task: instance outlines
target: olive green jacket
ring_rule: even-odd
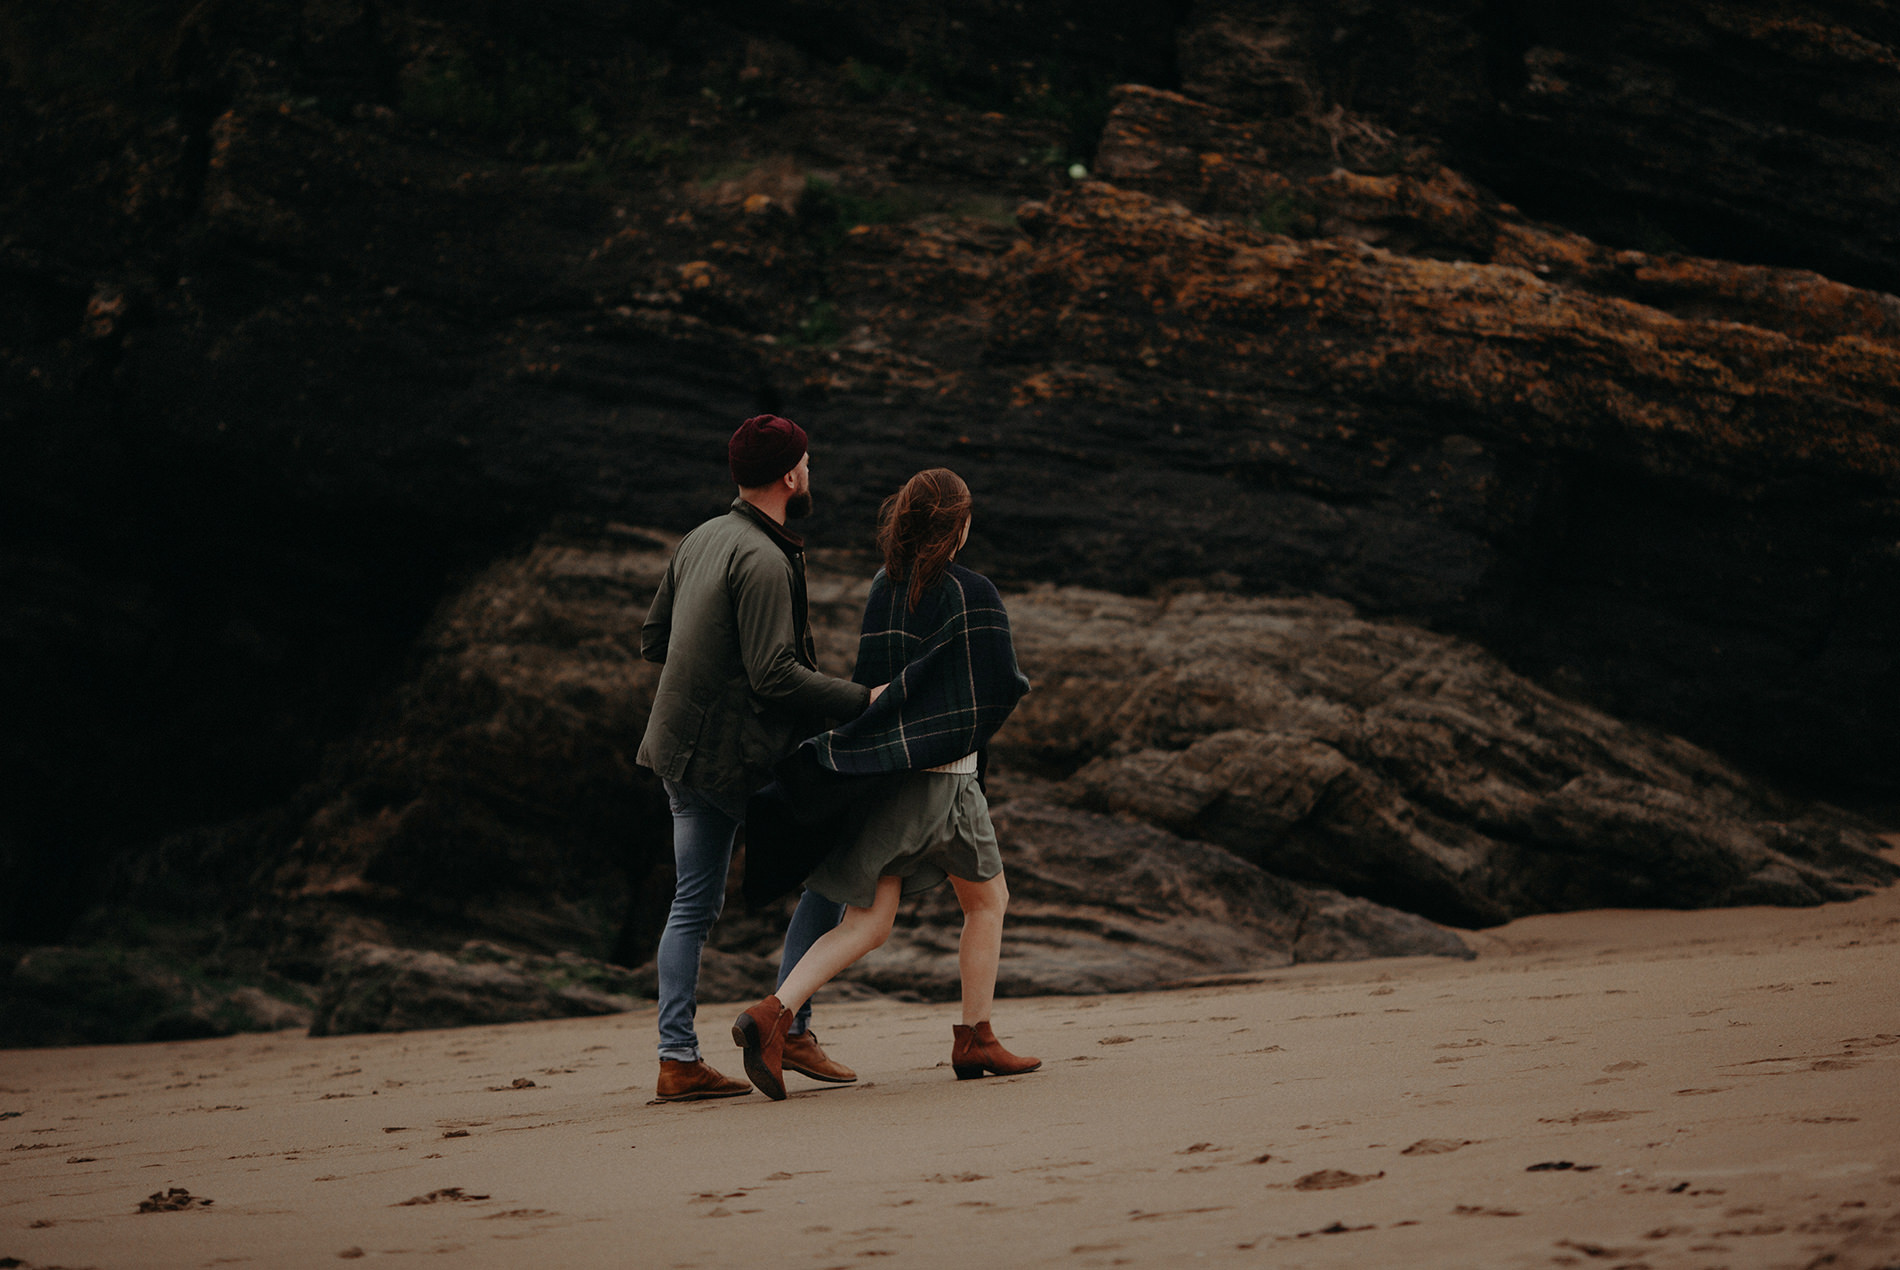
[[[771,766],[802,738],[860,714],[869,703],[868,687],[819,673],[808,625],[802,542],[739,497],[727,514],[704,523],[683,538],[668,566],[642,629],[642,655],[664,665],[637,761],[666,779],[741,801],[771,779]]]

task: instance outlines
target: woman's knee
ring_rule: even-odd
[[[985,914],[1002,915],[1008,906],[1009,892],[1003,875],[999,873],[991,878],[980,882],[956,879],[956,891],[961,905],[966,915]]]
[[[849,907],[841,924],[849,928],[852,939],[867,951],[875,950],[885,943],[892,932],[902,886],[897,878],[880,879],[880,887],[871,907],[865,908]]]

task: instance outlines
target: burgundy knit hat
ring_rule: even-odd
[[[729,463],[733,479],[741,488],[753,488],[769,484],[791,471],[807,452],[808,440],[805,431],[789,419],[767,414],[747,419],[733,434],[729,443]]]

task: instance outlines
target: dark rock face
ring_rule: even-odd
[[[1778,723],[1729,733],[1747,758],[1798,771],[1797,746],[1824,747],[1830,773],[1884,784],[1871,755],[1893,749],[1877,700],[1896,690],[1890,659],[1900,561],[1886,546],[1896,465],[1889,424],[1900,379],[1900,346],[1884,338],[1809,336],[1686,317],[1546,281],[1531,269],[1403,256],[1347,239],[1286,241],[1102,185],[1061,195],[1027,220],[1033,243],[1012,258],[989,337],[993,356],[1037,360],[1022,389],[1035,428],[1117,438],[1148,464],[1090,492],[1130,515],[1097,531],[1098,560],[1172,550],[1233,571],[1249,587],[1291,586],[1342,596],[1374,611],[1425,613],[1483,636],[1523,664],[1698,738],[1743,714]],[[1135,495],[1136,474],[1199,463],[1219,468],[1232,495],[1207,508]],[[1891,307],[1870,296],[1845,305],[1820,279],[1805,279],[1826,310],[1809,321],[1838,324],[1864,312],[1891,331]],[[1861,755],[1841,753],[1825,738],[1856,733],[1880,740]]]
[[[1527,682],[1475,647],[1404,624],[1366,621],[1335,601],[1250,599],[1191,593],[1155,601],[1043,588],[1011,599],[1020,655],[1038,684],[996,742],[999,757],[1045,770],[1075,771],[1052,795],[1076,805],[1127,814],[1187,837],[1221,844],[1271,873],[1330,886],[1459,926],[1487,925],[1530,913],[1596,907],[1811,904],[1854,897],[1900,876],[1874,826],[1829,808],[1781,800],[1697,746],[1613,719]]]
[[[1183,88],[1202,100],[1261,116],[1347,112],[1400,132],[1439,138],[1447,160],[1533,212],[1620,245],[1797,266],[1878,290],[1900,292],[1900,233],[1893,215],[1900,187],[1885,145],[1900,107],[1900,28],[1882,8],[1842,3],[1746,4],[1709,0],[1601,4],[1588,8],[1472,0],[1337,6],[1265,0],[1219,0],[1196,6],[1180,39]]]

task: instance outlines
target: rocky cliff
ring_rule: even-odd
[[[517,905],[481,878],[436,901],[444,941],[475,933],[628,954],[641,943],[653,807],[614,746],[639,713],[636,671],[536,706],[546,745],[485,776],[389,721],[459,716],[496,667],[445,677],[439,612],[487,569],[545,568],[548,530],[596,543],[614,523],[681,531],[724,500],[718,446],[735,419],[763,408],[793,413],[817,438],[818,542],[862,543],[877,499],[916,466],[950,463],[979,490],[973,561],[1007,582],[1332,599],[1471,640],[1563,697],[1712,746],[1761,780],[1870,804],[1892,798],[1900,716],[1894,199],[1880,144],[1899,112],[1892,22],[1864,5],[1672,2],[1571,23],[1532,5],[1444,3],[1327,8],[1254,0],[1016,8],[953,0],[876,13],[833,1],[628,6],[571,2],[450,14],[409,4],[15,6],[0,22],[0,591],[2,791],[0,937],[10,949],[100,935],[108,894],[251,912],[258,843],[305,844],[315,805],[373,769],[410,789],[422,764],[452,772],[420,806],[389,796],[405,847],[358,874],[293,852],[270,859],[318,890],[346,876],[405,895],[454,842],[550,865],[558,884]],[[1753,862],[1704,873],[1694,903],[1809,888],[1824,847],[1721,826],[1781,820],[1761,790],[1701,827]],[[1512,868],[1536,835],[1517,819],[1438,908],[1474,920],[1516,903]],[[1176,791],[1180,762],[1102,752]],[[468,794],[490,776],[518,801],[498,812]]]

